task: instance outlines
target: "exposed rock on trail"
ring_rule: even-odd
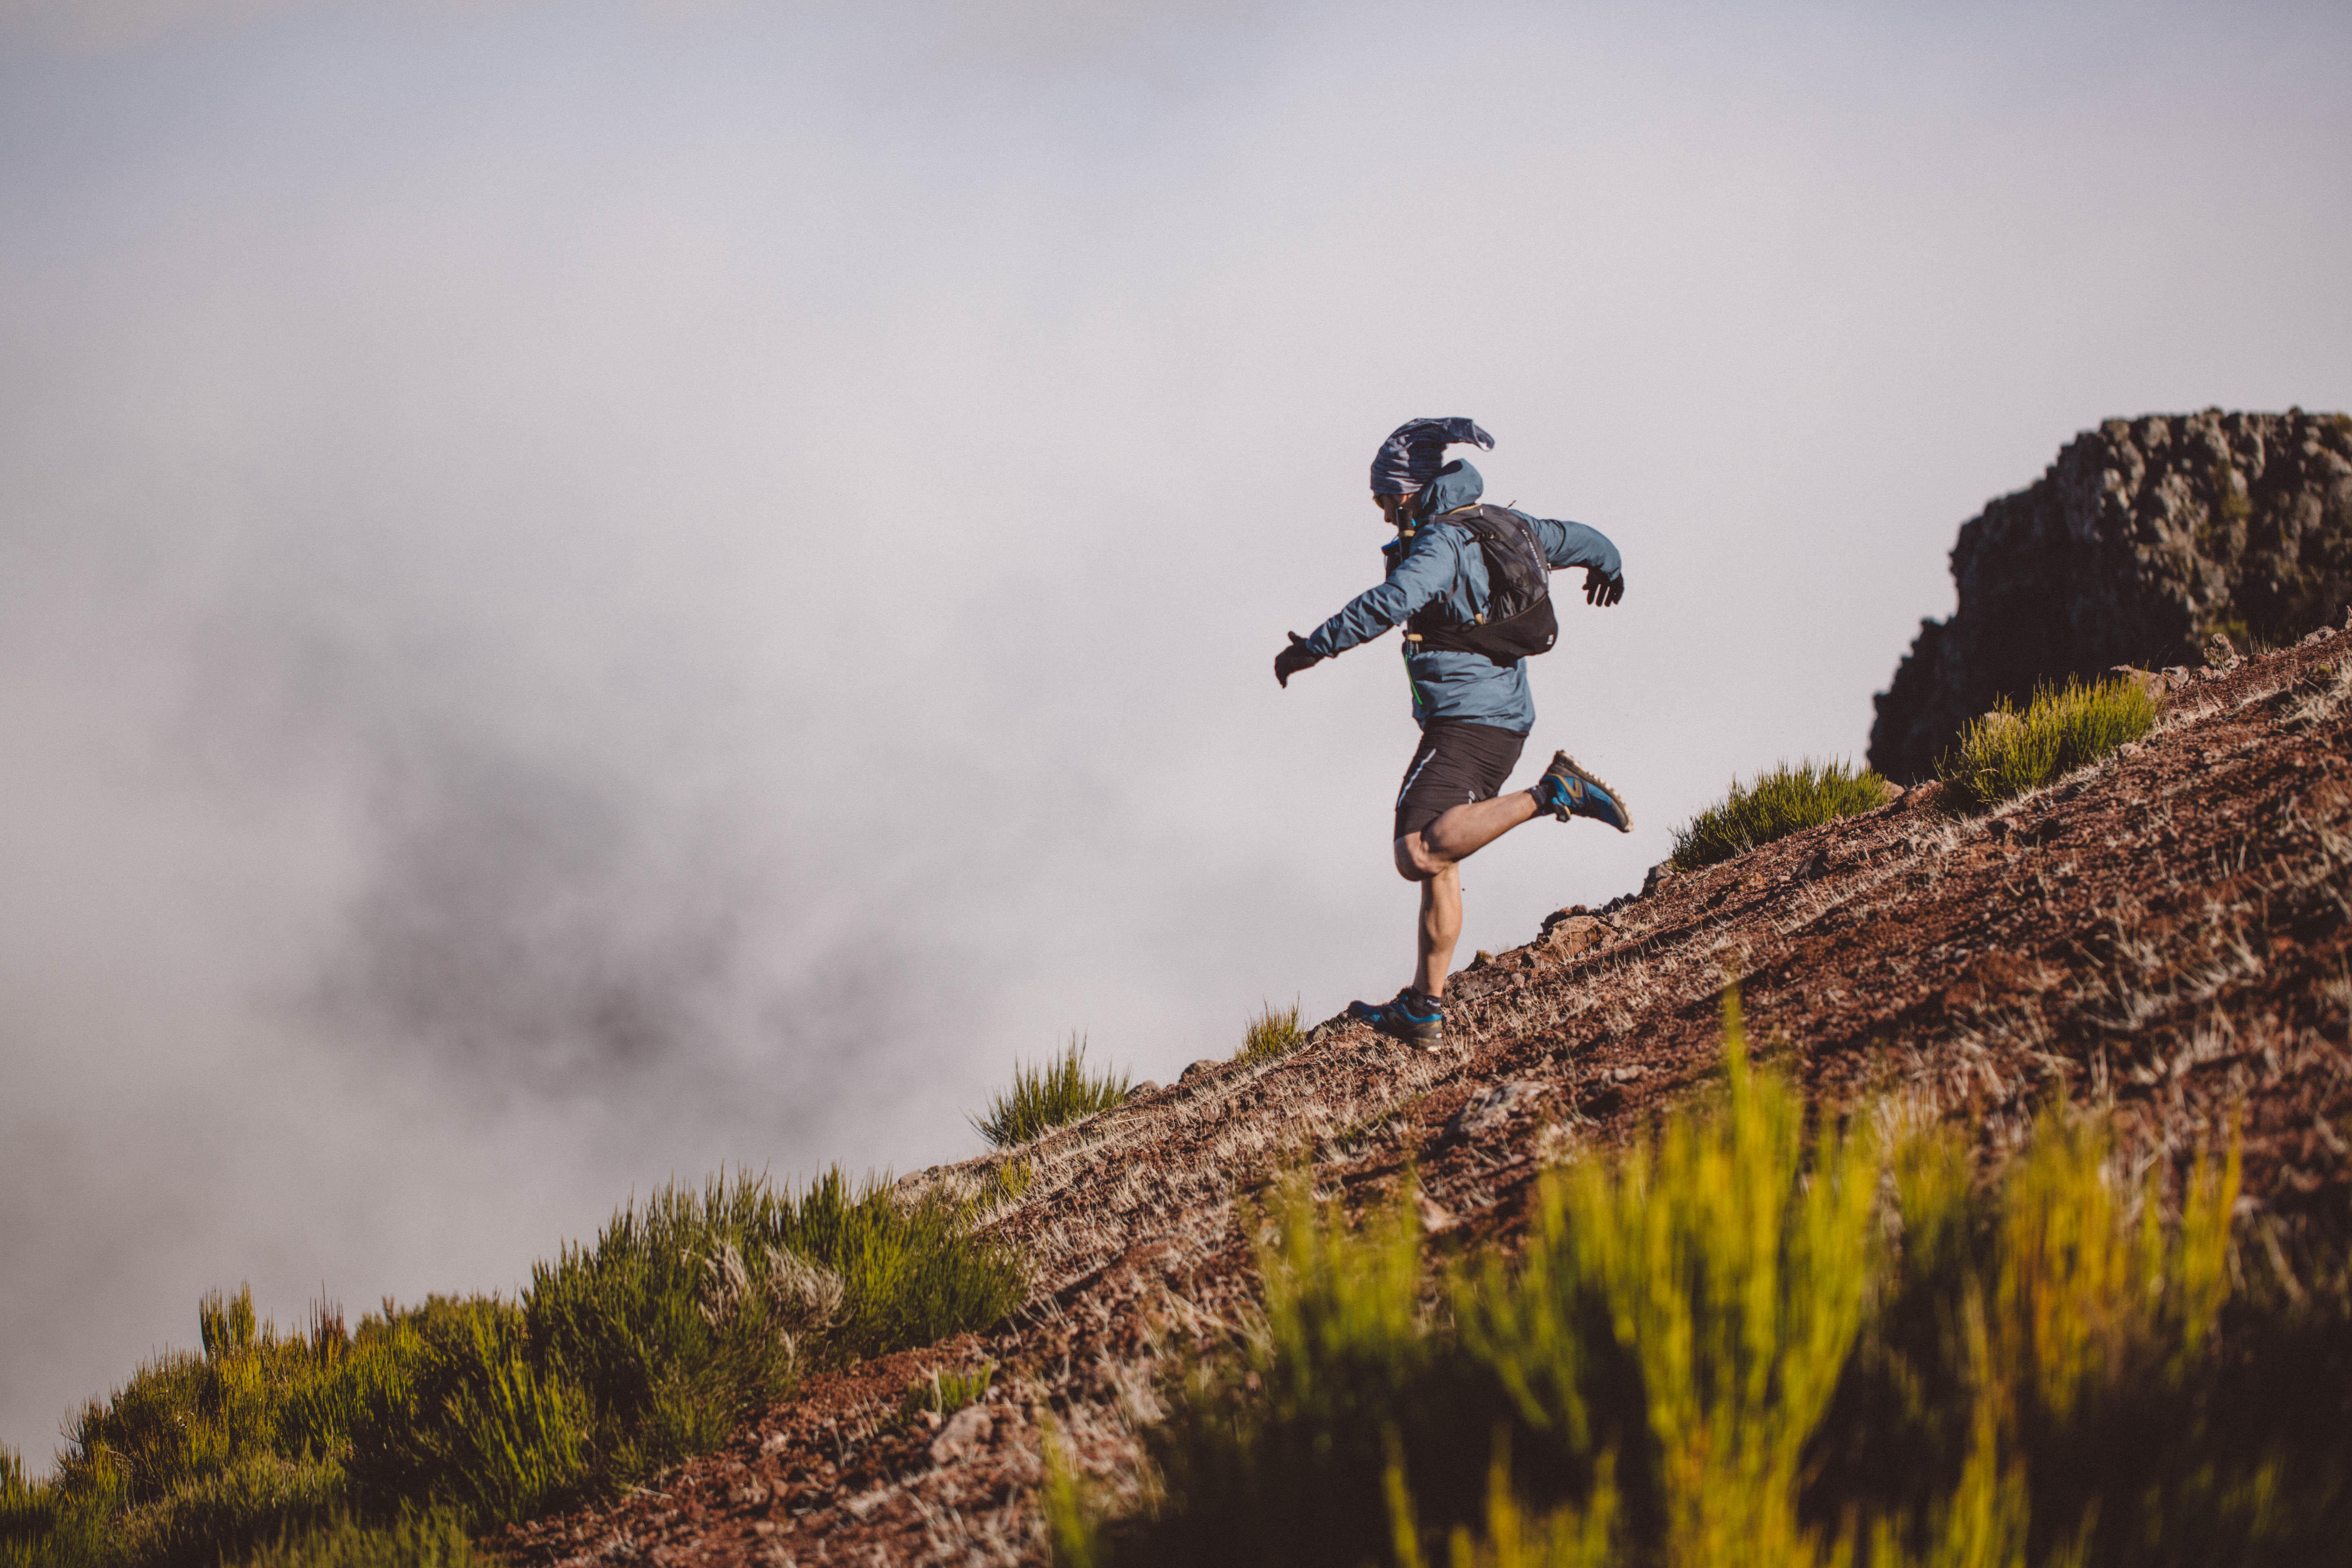
[[[2119,663],[2157,668],[2196,663],[2203,639],[2215,631],[2283,644],[2338,618],[2352,597],[2352,420],[2339,415],[2223,414],[2111,419],[2069,443],[2038,482],[1992,503],[1961,528],[1951,559],[1958,605],[1948,622],[1927,621],[1877,704],[1868,762],[1904,784],[1927,778],[1966,721],[2007,697],[2022,708],[2037,681],[2095,676]]]
[[[1727,972],[1740,974],[1752,1039],[1833,1110],[1893,1096],[1973,1128],[1990,1156],[2014,1146],[2052,1089],[2112,1110],[2127,1159],[2178,1162],[2243,1128],[2246,1210],[2289,1226],[2352,1226],[2352,633],[2163,683],[2164,719],[2146,742],[1984,817],[1941,815],[1933,786],[1707,868],[1667,878],[1603,917],[1569,913],[1541,939],[1454,976],[1449,1051],[1425,1056],[1334,1018],[1287,1056],[1251,1065],[1223,1060],[1024,1148],[909,1177],[908,1186],[1002,1193],[998,1168],[1022,1161],[1029,1179],[987,1222],[1024,1248],[1035,1271],[1029,1302],[994,1330],[816,1378],[714,1453],[616,1502],[519,1527],[491,1543],[521,1563],[1045,1563],[1035,1500],[1047,1436],[1112,1495],[1134,1495],[1140,1442],[1173,1355],[1228,1335],[1254,1311],[1250,1205],[1279,1167],[1310,1163],[1318,1191],[1353,1206],[1389,1197],[1416,1171],[1428,1229],[1444,1249],[1515,1241],[1540,1171],[1576,1151],[1621,1143],[1717,1070],[1718,1000]],[[936,1367],[971,1369],[999,1365],[983,1404],[940,1426],[898,1413],[907,1386]]]

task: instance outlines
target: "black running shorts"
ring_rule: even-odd
[[[1395,807],[1393,838],[1401,839],[1425,828],[1451,806],[1496,797],[1519,758],[1527,736],[1502,728],[1470,721],[1439,720],[1429,723],[1403,779]]]

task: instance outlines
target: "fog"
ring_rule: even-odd
[[[740,1163],[787,1179],[963,1158],[989,1091],[1071,1034],[1143,1078],[1229,1051],[1265,1000],[1323,1015],[1405,980],[1414,895],[1389,867],[1389,806],[1414,736],[1391,637],[1276,688],[1270,658],[1379,575],[1371,452],[1406,417],[1466,414],[1495,434],[1488,497],[1605,530],[1628,563],[1622,606],[1565,605],[1524,773],[1564,745],[1625,791],[1636,833],[1537,822],[1469,864],[1463,955],[1526,940],[1545,910],[1626,892],[1736,773],[1864,749],[1871,705],[1923,616],[1948,613],[1953,530],[2099,418],[2168,409],[2351,405],[2352,17],[2336,6],[1998,8],[1250,5],[0,4],[0,1436],[41,1469],[69,1409],[194,1334],[197,1297],[249,1280],[265,1312],[514,1287],[634,1194]]]

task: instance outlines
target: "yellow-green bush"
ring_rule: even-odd
[[[2022,715],[2006,701],[1965,726],[1956,750],[1938,763],[1937,774],[1950,804],[1962,810],[1982,809],[2031,791],[2146,735],[2158,718],[2156,700],[2138,682],[2118,679],[2089,684],[2071,679],[2064,687],[2038,689]]]
[[[1700,812],[1674,834],[1673,866],[1681,871],[1723,861],[1802,829],[1876,808],[1889,798],[1888,782],[1872,769],[1856,772],[1847,761],[1783,764],[1743,785],[1735,778],[1726,799]]]
[[[1525,1267],[1512,1279],[1493,1267],[1460,1301],[1465,1343],[1499,1372],[1529,1419],[1556,1426],[1574,1446],[1591,1441],[1577,1326],[1603,1316],[1641,1384],[1669,1562],[1798,1561],[1797,1478],[1802,1451],[1830,1399],[1862,1321],[1880,1244],[1871,1218],[1880,1163],[1869,1135],[1822,1131],[1807,1160],[1803,1101],[1790,1085],[1749,1070],[1735,1000],[1727,1005],[1726,1099],[1717,1114],[1673,1118],[1654,1145],[1638,1147],[1620,1163],[1582,1162],[1544,1185]]]
[[[1587,1159],[1544,1179],[1521,1257],[1463,1260],[1434,1279],[1423,1266],[1410,1188],[1352,1230],[1294,1183],[1272,1205],[1262,1331],[1189,1372],[1152,1443],[1157,1502],[1132,1518],[1098,1520],[1066,1476],[1046,1500],[1062,1555],[1108,1563],[1559,1565],[1591,1563],[1966,1565],[2327,1563],[2352,1526],[2352,1339],[2342,1303],[2231,1302],[2229,1221],[2238,1190],[2235,1153],[2124,1185],[2104,1123],[2053,1105],[1997,1182],[1983,1179],[1963,1136],[1926,1127],[1881,1135],[1876,1113],[1812,1123],[1794,1086],[1748,1063],[1735,1003],[1727,1006],[1723,1089],[1621,1157]]]

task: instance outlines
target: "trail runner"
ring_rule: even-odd
[[[1544,578],[1550,570],[1583,566],[1586,604],[1605,609],[1622,598],[1623,573],[1618,548],[1592,527],[1480,504],[1484,480],[1466,460],[1444,461],[1444,447],[1459,442],[1491,450],[1493,438],[1467,418],[1411,420],[1387,437],[1370,466],[1371,496],[1397,537],[1384,546],[1386,578],[1276,656],[1274,674],[1286,689],[1289,677],[1399,626],[1421,742],[1405,772],[1394,810],[1393,855],[1399,875],[1421,885],[1416,965],[1411,982],[1388,1003],[1352,1003],[1347,1012],[1385,1034],[1432,1050],[1444,1041],[1444,989],[1462,926],[1459,862],[1538,815],[1589,817],[1627,833],[1633,822],[1621,796],[1560,751],[1531,788],[1500,795],[1535,722],[1524,658],[1549,647],[1557,626]]]

